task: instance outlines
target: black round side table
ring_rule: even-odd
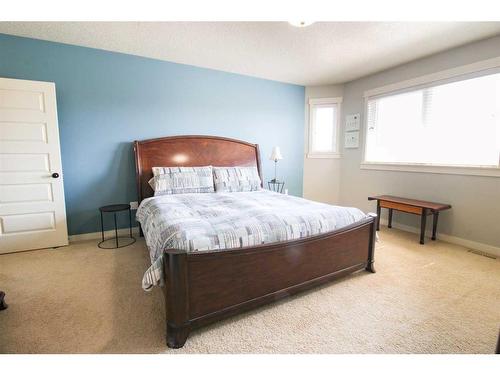
[[[285,182],[276,180],[270,180],[272,181],[268,181],[268,189],[275,192],[282,193],[283,193],[283,189],[285,184]]]
[[[98,243],[98,247],[106,249],[121,248],[132,244],[136,241],[132,234],[132,229],[131,208],[129,204],[116,204],[114,205],[109,205],[101,207],[99,209],[101,217],[101,229],[102,241]],[[128,210],[129,218],[129,229],[130,233],[129,237],[118,237],[117,218],[117,212],[125,211]],[[115,237],[110,239],[105,240],[104,235],[104,228],[103,213],[113,213],[114,219]],[[116,241],[115,242],[115,246],[105,246],[104,243],[112,240]],[[119,245],[119,239],[125,239],[127,240],[125,244]]]

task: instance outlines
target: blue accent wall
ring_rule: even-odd
[[[285,158],[278,164],[278,175],[284,179],[290,194],[302,196],[304,128],[304,87],[197,67],[93,49],[0,34],[0,77],[55,82],[56,88],[68,227],[70,235],[99,231],[98,207],[107,204],[137,201],[132,141],[170,135],[203,134],[231,137],[259,144],[265,181],[272,179],[274,172],[273,162],[268,159],[273,145],[279,145]]]

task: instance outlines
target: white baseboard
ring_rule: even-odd
[[[485,253],[491,255],[495,257],[500,258],[500,247],[495,246],[482,243],[465,239],[458,237],[445,234],[441,234],[438,230],[437,235],[438,239],[446,242],[458,245]],[[419,234],[421,229],[414,227],[397,223],[393,221],[392,227],[398,229],[408,232]],[[381,225],[387,225],[388,220],[383,218],[379,221]],[[432,234],[432,230],[426,230],[426,237],[430,238]]]
[[[496,257],[500,259],[500,247],[469,240],[458,237],[440,233],[438,231],[438,239],[443,241],[486,253]],[[69,236],[69,242],[72,243],[81,241],[101,239],[101,232],[91,232],[93,233],[88,233]],[[398,223],[393,221],[393,227],[404,231],[419,234],[421,230],[418,228]],[[118,230],[118,236],[125,236],[129,234],[129,228],[123,228]],[[109,230],[104,232],[106,238],[112,238],[115,234],[114,230]],[[133,235],[138,236],[139,234],[139,227],[133,227],[132,230]],[[387,219],[382,218],[379,224],[386,226],[387,224]],[[430,238],[432,233],[430,229],[426,231],[426,236]]]
[[[75,235],[69,235],[69,242],[71,243],[89,240],[101,240],[101,231],[97,232],[94,232]],[[114,238],[115,234],[115,229],[111,230],[108,230],[104,232],[105,239]],[[129,235],[129,228],[118,229],[118,236],[125,236]],[[139,227],[132,227],[132,234],[138,237],[139,233]]]

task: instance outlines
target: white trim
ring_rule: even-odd
[[[360,164],[360,169],[371,170],[398,171],[424,173],[442,174],[465,175],[491,177],[500,177],[500,167],[453,166],[439,165],[408,164],[398,163],[389,163],[367,162],[365,161]]]
[[[500,259],[500,247],[495,246],[473,241],[450,235],[438,233],[437,234],[438,239],[449,243],[459,245],[464,247],[482,252],[493,256]],[[419,234],[421,230],[418,228],[398,223],[393,221],[392,226],[394,228],[402,230],[407,232]],[[387,225],[387,219],[381,218],[380,223],[382,225]],[[426,230],[426,237],[429,237],[429,241],[432,234],[431,230]]]
[[[489,254],[494,256],[500,258],[500,247],[499,247],[465,239],[458,237],[440,233],[438,231],[438,240],[462,246]],[[72,243],[91,240],[101,240],[101,232],[93,232],[82,234],[69,236],[69,242]],[[419,234],[420,230],[418,228],[398,223],[393,221],[392,227],[398,229],[408,232]],[[118,230],[118,236],[126,236],[129,232],[129,228],[123,228]],[[112,238],[114,235],[114,230],[105,231],[105,238]],[[139,234],[139,227],[133,227],[132,230],[133,235],[138,236]],[[387,225],[387,219],[381,217],[380,224],[383,225]],[[426,236],[430,238],[431,236],[431,230],[426,230]]]
[[[407,88],[454,77],[467,74],[474,73],[484,70],[500,67],[500,57],[490,59],[470,64],[449,69],[411,79],[365,91],[363,96],[366,98],[375,96]]]
[[[307,158],[316,159],[337,159],[342,158],[342,154],[338,153],[322,153],[316,152],[318,153],[308,153],[306,154]]]
[[[83,241],[92,240],[101,240],[101,231],[97,232],[94,232],[75,235],[69,235],[69,242],[72,243]],[[105,239],[109,239],[114,238],[115,233],[114,229],[112,230],[108,230],[104,232]],[[122,228],[118,230],[118,236],[125,236],[129,235],[129,228]],[[139,227],[132,227],[132,234],[138,237],[139,233]]]
[[[310,98],[308,102],[309,105],[322,104],[338,104],[342,103],[343,99],[342,97],[331,97],[329,98]]]

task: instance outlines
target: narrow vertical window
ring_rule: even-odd
[[[341,98],[319,98],[319,99],[309,99],[309,146],[308,157],[339,157],[339,128],[340,108]]]

